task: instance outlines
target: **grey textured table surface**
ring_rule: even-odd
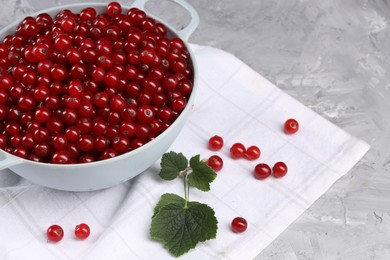
[[[191,38],[191,42],[220,48],[234,54],[258,72],[307,106],[345,130],[369,143],[372,149],[351,171],[333,186],[255,259],[390,259],[390,101],[390,1],[386,0],[327,0],[264,0],[260,1],[250,0],[187,0],[200,12],[201,24]],[[0,27],[15,19],[43,8],[60,4],[78,2],[74,0],[61,1],[22,0],[0,0]],[[188,20],[186,14],[166,3],[155,0],[148,5],[151,11],[178,27]]]

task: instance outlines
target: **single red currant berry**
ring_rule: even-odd
[[[34,97],[36,101],[41,102],[45,100],[48,96],[50,93],[50,91],[48,87],[40,85],[42,86],[37,86],[34,90]]]
[[[72,44],[72,40],[69,35],[64,34],[57,36],[54,40],[54,44],[55,48],[61,52],[67,53],[65,52],[70,48]]]
[[[48,228],[46,233],[47,235],[48,241],[54,242],[58,242],[63,239],[64,233],[63,228],[58,225],[53,225]]]
[[[76,20],[70,17],[66,17],[60,22],[62,29],[66,32],[72,32],[76,26],[77,24]]]
[[[54,152],[52,156],[51,161],[54,164],[69,164],[71,159],[69,152],[61,150],[59,151]]]
[[[140,53],[140,55],[142,62],[148,65],[153,65],[156,57],[156,53],[151,49],[146,49]]]
[[[35,118],[38,122],[42,123],[46,122],[50,119],[51,113],[51,111],[46,107],[38,107],[35,111]]]
[[[49,137],[49,132],[46,128],[42,127],[40,127],[36,129],[33,133],[34,139],[39,142],[43,142],[47,140]]]
[[[33,95],[24,95],[19,98],[18,103],[19,108],[23,111],[30,111],[34,109],[36,103],[34,98]]]
[[[173,110],[177,112],[181,112],[185,107],[186,105],[186,101],[184,97],[179,96],[179,97],[174,98],[171,105]]]
[[[95,106],[103,108],[107,106],[109,102],[110,98],[108,94],[104,92],[97,92],[93,97],[93,103]]]
[[[155,114],[153,109],[154,108],[148,105],[144,105],[140,107],[139,107],[137,111],[137,118],[140,122],[149,123],[154,119]]]
[[[187,66],[187,64],[185,60],[181,58],[177,58],[179,59],[174,60],[171,66],[173,71],[178,73],[182,73],[186,70]]]
[[[65,131],[65,135],[68,141],[73,142],[77,142],[80,136],[81,131],[76,127],[74,126],[69,126]]]
[[[236,233],[241,233],[245,231],[246,231],[247,227],[247,222],[244,218],[240,217],[237,217],[232,220],[231,227],[232,231]]]
[[[91,76],[94,81],[98,83],[104,80],[106,75],[106,73],[104,69],[99,67],[97,67],[93,69],[91,73]]]
[[[96,16],[96,10],[94,8],[90,7],[85,9],[80,12],[80,20],[83,21],[89,21],[93,20]]]
[[[209,139],[208,144],[209,149],[215,151],[220,150],[223,146],[224,143],[223,138],[217,135],[215,135]]]
[[[246,151],[245,146],[243,144],[239,143],[234,143],[230,149],[230,153],[232,158],[234,159],[238,159],[243,157]]]
[[[94,147],[94,138],[92,136],[88,135],[81,135],[78,141],[77,142],[77,147],[80,151],[87,152],[91,151]]]
[[[33,47],[32,51],[33,57],[34,55],[35,60],[41,61],[45,60],[49,57],[50,53],[49,49],[47,45],[43,43],[38,43]]]
[[[277,178],[285,176],[288,170],[288,169],[285,163],[283,162],[277,162],[273,167],[273,173],[274,177],[278,177]]]
[[[128,138],[126,136],[122,135],[117,135],[111,142],[112,148],[117,152],[120,154],[121,154],[128,151],[130,147],[130,142]]]
[[[264,163],[260,163],[255,166],[254,173],[255,178],[260,179],[264,179],[271,175],[271,169],[268,165]]]
[[[112,158],[118,155],[118,153],[113,149],[111,148],[109,148],[105,150],[101,155],[100,159],[103,160]]]
[[[88,163],[93,162],[95,161],[95,157],[91,154],[85,154],[81,155],[78,162],[77,161],[76,159],[75,163]]]
[[[9,90],[10,90],[14,83],[14,80],[12,76],[8,74],[0,74],[0,89]]]
[[[34,151],[35,155],[39,157],[39,158],[43,158],[47,156],[49,156],[50,152],[50,145],[46,143],[39,143],[34,147]]]
[[[60,81],[64,80],[67,76],[67,71],[65,66],[60,64],[55,64],[51,67],[50,74],[54,81]]]
[[[184,50],[185,46],[183,41],[179,38],[173,38],[170,40],[170,44],[171,48],[177,49],[180,50]]]
[[[136,131],[136,124],[131,120],[124,120],[121,124],[119,128],[119,132],[125,136],[130,137],[134,135]]]
[[[109,148],[110,144],[110,143],[109,139],[105,136],[98,136],[97,138],[96,136],[95,142],[95,146],[94,148],[98,151],[104,151]]]
[[[67,146],[68,142],[65,135],[63,134],[57,134],[53,136],[51,143],[53,147],[57,150],[64,150]]]
[[[90,228],[87,224],[83,223],[81,223],[75,227],[75,235],[77,239],[82,240],[83,240],[89,237],[90,233]]]
[[[121,15],[122,9],[121,5],[117,2],[110,2],[107,7],[107,8],[106,12],[108,16],[113,18]]]
[[[284,132],[287,134],[293,134],[297,132],[299,128],[299,123],[294,119],[289,119],[285,122],[284,127]]]
[[[75,80],[70,80],[68,88],[68,92],[70,96],[77,97],[82,96],[84,93],[84,87],[80,80],[74,79]]]
[[[245,157],[249,160],[255,160],[259,158],[261,154],[261,153],[260,149],[256,146],[251,146],[247,148],[244,154]]]
[[[221,170],[223,166],[223,162],[222,158],[217,155],[215,155],[211,156],[208,160],[207,163],[215,172],[216,170],[216,172]]]

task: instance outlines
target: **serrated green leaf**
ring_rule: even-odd
[[[154,213],[152,217],[152,218],[158,213],[161,208],[170,203],[180,204],[184,207],[185,200],[181,197],[175,194],[167,193],[166,193],[162,195],[160,200],[157,204],[154,209]]]
[[[150,230],[150,234],[153,239],[160,241],[164,244],[164,246],[172,255],[177,257],[182,255],[196,246],[199,242],[203,242],[215,238],[217,231],[217,221],[214,210],[207,205],[195,202],[189,202],[187,208],[183,208],[183,204],[173,203],[169,203],[160,208],[157,214],[152,218],[152,222]]]
[[[172,180],[176,178],[179,174],[182,171],[186,169],[188,165],[188,161],[185,156],[181,153],[178,154],[172,151],[168,153],[165,153],[162,157],[160,165],[161,165],[161,169],[159,175],[162,179],[167,180]]]
[[[189,185],[197,188],[202,191],[209,191],[210,189],[210,183],[216,178],[217,174],[206,163],[202,161],[200,161],[200,155],[196,155],[190,159],[190,167],[192,168],[192,172],[188,175],[188,181]]]

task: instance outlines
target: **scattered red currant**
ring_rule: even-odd
[[[220,150],[223,146],[224,142],[223,138],[217,135],[215,135],[209,139],[208,144],[209,149],[215,151]]]
[[[89,237],[90,233],[90,228],[87,224],[83,223],[81,223],[75,227],[75,235],[77,239],[82,240],[83,240]]]
[[[238,159],[243,157],[246,151],[245,146],[243,144],[239,143],[234,143],[230,149],[230,154],[233,159]]]
[[[261,154],[261,153],[260,149],[256,146],[251,146],[247,148],[244,154],[245,157],[249,160],[255,160],[259,158]]]
[[[48,241],[54,242],[58,242],[63,239],[64,233],[63,228],[58,225],[51,225],[47,230],[47,235]]]
[[[207,163],[213,170],[217,172],[218,171],[220,171],[223,167],[223,162],[222,158],[217,155],[214,155],[210,157],[209,158],[207,162]]]
[[[299,128],[299,123],[294,119],[289,119],[285,122],[284,127],[284,132],[287,134],[293,134],[297,132]]]
[[[247,223],[246,219],[245,219],[241,217],[237,217],[232,220],[231,227],[232,231],[236,233],[241,233],[245,231],[246,231],[247,227]]]
[[[264,179],[271,175],[271,170],[270,166],[264,163],[259,163],[261,164],[257,164],[254,169],[254,176],[258,179]]]
[[[285,176],[288,170],[288,169],[285,163],[283,162],[279,162],[275,163],[275,164],[272,169],[274,177],[278,177],[277,178]]]

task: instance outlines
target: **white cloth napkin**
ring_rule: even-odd
[[[179,259],[253,259],[336,181],[353,167],[369,149],[369,145],[355,138],[323,118],[283,92],[232,55],[214,48],[192,45],[199,68],[199,86],[194,108],[188,122],[170,150],[183,153],[189,157],[199,153],[203,159],[217,153],[224,159],[224,166],[211,186],[211,192],[204,193],[195,189],[191,190],[190,199],[206,203],[213,207],[219,220],[217,238],[201,244]],[[183,195],[182,184],[179,180],[164,182],[158,176],[159,162],[134,179],[112,188],[93,192],[66,192],[54,190],[32,184],[7,170],[0,173],[0,259],[147,259],[173,259],[161,244],[150,239],[149,230],[153,209],[162,194],[168,192]],[[285,177],[277,179],[271,177],[262,181],[253,178],[253,170],[256,163],[265,162],[272,166],[276,161],[284,161],[290,169]],[[252,162],[244,159],[234,160],[229,157],[229,147],[236,142],[242,142],[245,146],[258,145],[262,152],[260,159]],[[45,233],[50,224],[60,224],[66,232],[63,240],[56,244],[47,242]],[[83,221],[91,226],[91,235],[87,240],[79,241],[74,238],[73,231],[75,226]],[[230,229],[231,220],[239,215],[248,220],[248,230],[240,234],[233,233]],[[216,133],[225,139],[225,145],[220,152],[212,152],[207,149],[207,140]],[[283,122],[289,118],[296,118],[300,124],[300,131],[293,135],[285,135],[282,130]]]

